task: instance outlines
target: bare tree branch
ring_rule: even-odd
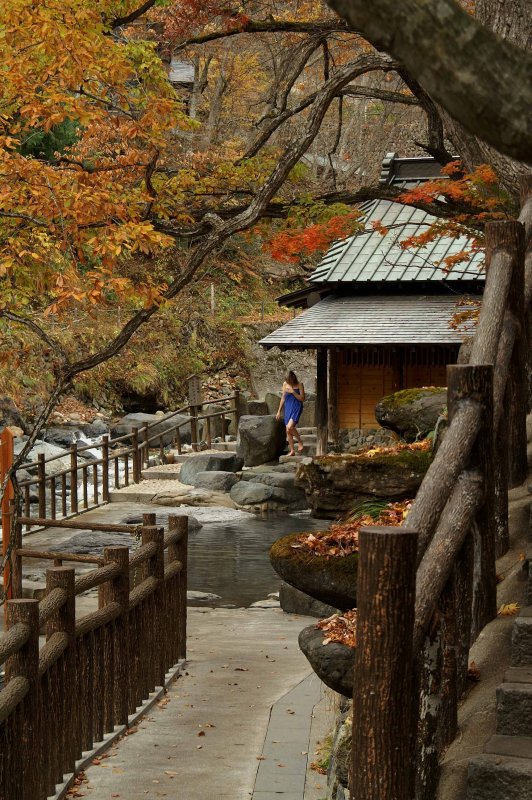
[[[324,21],[315,20],[303,21],[288,21],[271,19],[264,20],[250,20],[241,26],[225,30],[216,31],[189,38],[175,47],[173,52],[178,52],[190,45],[203,44],[220,39],[242,34],[255,33],[280,33],[284,32],[297,33],[317,33],[352,32],[347,24],[341,20],[335,19]]]
[[[4,318],[21,326],[26,327],[34,333],[50,347],[60,358],[65,365],[68,364],[68,359],[62,348],[57,341],[52,338],[37,324],[33,320],[21,316],[13,312],[6,310],[2,310],[0,313],[0,318]]]
[[[156,0],[147,0],[142,5],[128,14],[122,17],[115,18],[110,24],[112,30],[132,22],[139,18],[155,5]]]
[[[377,48],[388,52],[399,60],[430,96],[468,129],[506,154],[532,165],[532,55],[501,39],[458,6],[453,0],[440,0],[432,4],[419,0],[375,0],[371,4],[364,0],[327,0],[328,4],[355,30],[359,31]]]

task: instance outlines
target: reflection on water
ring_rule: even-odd
[[[329,521],[313,519],[306,515],[277,515],[264,519],[250,514],[248,519],[220,524],[207,524],[198,531],[192,531],[189,536],[189,572],[188,589],[217,594],[222,598],[215,605],[248,606],[255,601],[265,599],[269,593],[279,590],[280,579],[270,565],[269,550],[273,542],[282,536],[294,532],[309,530],[321,530],[328,527]]]

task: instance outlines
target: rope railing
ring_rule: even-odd
[[[186,598],[188,517],[169,516],[168,532],[154,526],[155,515],[147,514],[140,529],[142,545],[130,556],[128,547],[104,547],[102,566],[76,578],[74,567],[50,567],[46,573],[46,594],[40,601],[17,598],[7,601],[7,632],[0,636],[0,663],[5,663],[5,684],[0,693],[0,796],[6,800],[43,800],[56,792],[56,786],[81,768],[81,758],[109,733],[126,730],[131,715],[137,714],[156,687],[166,686],[169,669],[175,671],[180,661],[186,657]],[[99,608],[76,619],[76,595],[97,586]],[[137,586],[130,586],[139,571],[141,580]],[[40,644],[40,632],[45,632],[46,641]],[[66,560],[70,554],[60,553]]]
[[[466,690],[469,649],[484,626],[497,615],[495,560],[508,546],[507,517],[507,489],[520,484],[526,475],[527,360],[530,356],[526,322],[532,297],[532,175],[523,180],[522,209],[519,219],[486,224],[486,286],[475,338],[467,363],[447,367],[449,426],[402,528],[363,527],[360,537],[357,595],[359,599],[354,683],[352,796],[378,800],[431,800],[436,796],[440,755],[457,733],[457,707]],[[418,562],[413,587],[412,542],[406,535],[414,536]],[[406,696],[413,696],[413,704],[403,702]]]

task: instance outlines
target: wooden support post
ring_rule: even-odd
[[[175,652],[177,659],[186,658],[187,616],[187,575],[188,553],[188,516],[170,515],[168,519],[169,531],[178,530],[182,532],[181,538],[177,544],[171,544],[168,549],[169,561],[181,561],[182,569],[179,575],[177,591],[175,599],[176,607],[172,609],[172,615],[177,615],[177,625],[176,629],[177,645]]]
[[[39,518],[46,518],[46,474],[45,453],[39,453],[38,456],[38,496]]]
[[[104,548],[104,564],[115,563],[119,565],[120,571],[119,575],[105,585],[105,602],[117,602],[121,608],[121,615],[115,620],[114,627],[115,638],[114,645],[114,678],[115,682],[114,701],[114,724],[126,724],[128,715],[129,681],[130,674],[129,663],[129,627],[128,623],[130,583],[129,578],[129,548],[122,546],[112,546]]]
[[[334,450],[339,450],[339,418],[338,397],[339,387],[338,383],[339,377],[339,360],[340,356],[339,351],[335,349],[331,349],[329,353],[328,378],[328,388],[329,392],[328,399],[328,409],[329,431]]]
[[[509,365],[505,403],[505,414],[507,418],[508,483],[510,488],[520,485],[527,477],[527,458],[526,419],[528,403],[527,390],[527,348],[526,321],[524,301],[524,269],[525,235],[523,224],[513,220],[487,223],[485,232],[486,252],[486,267],[489,277],[489,266],[492,256],[500,247],[512,255],[511,278],[506,313],[512,317],[516,327],[517,333]]]
[[[47,594],[59,587],[66,592],[67,598],[66,602],[48,622],[46,626],[46,633],[47,641],[55,632],[66,633],[68,637],[68,645],[63,656],[64,670],[64,680],[63,715],[61,735],[61,768],[64,774],[74,771],[78,748],[79,724],[77,713],[76,652],[75,617],[75,569],[71,567],[53,567],[46,570],[46,588]]]
[[[321,347],[317,349],[317,366],[316,389],[316,415],[317,437],[317,455],[323,455],[327,454],[328,446],[328,428],[327,373],[328,352],[326,348]]]
[[[78,513],[78,502],[77,471],[78,456],[77,453],[77,444],[73,443],[70,448],[71,452],[71,468],[70,475],[71,483],[70,487],[71,495],[71,513]]]
[[[157,580],[158,586],[153,595],[152,605],[153,615],[150,621],[153,637],[153,647],[150,656],[152,662],[149,668],[153,683],[152,690],[156,685],[164,686],[165,682],[164,645],[165,628],[164,609],[164,529],[151,526],[142,528],[142,545],[151,542],[155,542],[157,549],[155,556],[150,559],[149,565],[150,575]]]
[[[494,458],[494,508],[496,532],[495,558],[499,558],[507,552],[509,548],[508,487],[508,478],[509,460],[503,456]],[[508,447],[507,418],[504,413],[500,416],[498,428],[495,434],[495,454],[505,454]]]
[[[237,435],[240,416],[240,402],[241,404],[240,396],[240,392],[239,388],[235,388],[234,393],[234,423],[235,427],[234,434]]]
[[[16,795],[17,800],[33,800],[41,796],[40,785],[40,762],[34,755],[40,752],[40,737],[39,722],[41,717],[39,691],[39,607],[37,599],[14,599],[7,602],[7,627],[10,628],[16,624],[21,623],[28,626],[30,633],[29,638],[25,645],[6,662],[6,674],[7,684],[12,678],[23,677],[29,682],[29,691],[24,700],[24,710],[21,740],[9,742],[10,747],[21,749],[18,754],[22,768],[22,791]]]
[[[139,443],[138,428],[133,426],[131,435],[132,441],[132,450],[133,472],[133,483],[139,483],[141,479],[141,464],[139,448]]]
[[[103,502],[109,502],[109,435],[104,435],[102,439],[102,498]]]
[[[195,452],[199,451],[199,444],[198,421],[198,406],[190,406],[191,418],[190,417],[191,433],[191,438],[192,450]]]
[[[359,800],[410,800],[415,722],[413,715],[413,703],[409,701],[413,688],[413,664],[412,641],[414,614],[417,533],[403,528],[374,526],[361,528],[359,538],[358,578],[357,585],[358,611],[354,676],[353,709],[353,763],[351,796]]]
[[[22,557],[18,554],[18,550],[22,547],[22,524],[17,520],[12,531],[14,538],[11,563],[12,565],[12,576],[11,580],[12,596],[15,598],[22,598]],[[14,503],[12,507],[14,514]]]
[[[449,365],[447,370],[448,405],[449,417],[451,421],[460,403],[472,398],[481,404],[482,410],[481,427],[471,454],[469,467],[481,473],[484,492],[484,499],[481,505],[472,528],[475,545],[475,574],[479,576],[473,589],[473,602],[472,641],[474,641],[481,629],[496,616],[496,590],[495,545],[496,540],[494,464],[495,460],[493,428],[493,365]]]

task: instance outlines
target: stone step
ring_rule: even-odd
[[[489,739],[484,748],[484,752],[493,754],[518,758],[523,758],[532,759],[532,737],[524,736],[517,736],[501,735],[495,734]]]
[[[301,434],[301,437],[304,444],[316,444],[317,442],[317,436],[315,435],[305,434]]]
[[[532,683],[503,683],[497,687],[497,734],[502,734],[510,736],[521,736],[532,737]]]
[[[302,436],[305,435],[317,435],[317,428],[315,427],[298,427],[298,430]]]
[[[503,682],[506,683],[532,683],[532,666],[525,667],[512,667],[508,669],[504,675]]]
[[[214,450],[226,452],[236,452],[237,448],[237,442],[232,441],[230,442],[217,442],[212,444],[212,449]]]
[[[469,765],[466,800],[532,800],[532,759],[485,753],[472,759]]]
[[[307,452],[300,455],[291,456],[285,455],[281,455],[279,458],[279,463],[281,464],[288,463],[292,463],[297,464],[302,462],[306,458],[313,454]]]
[[[521,610],[519,616],[515,619],[512,627],[511,644],[511,662],[512,666],[527,666],[532,665],[532,606],[527,606]]]

